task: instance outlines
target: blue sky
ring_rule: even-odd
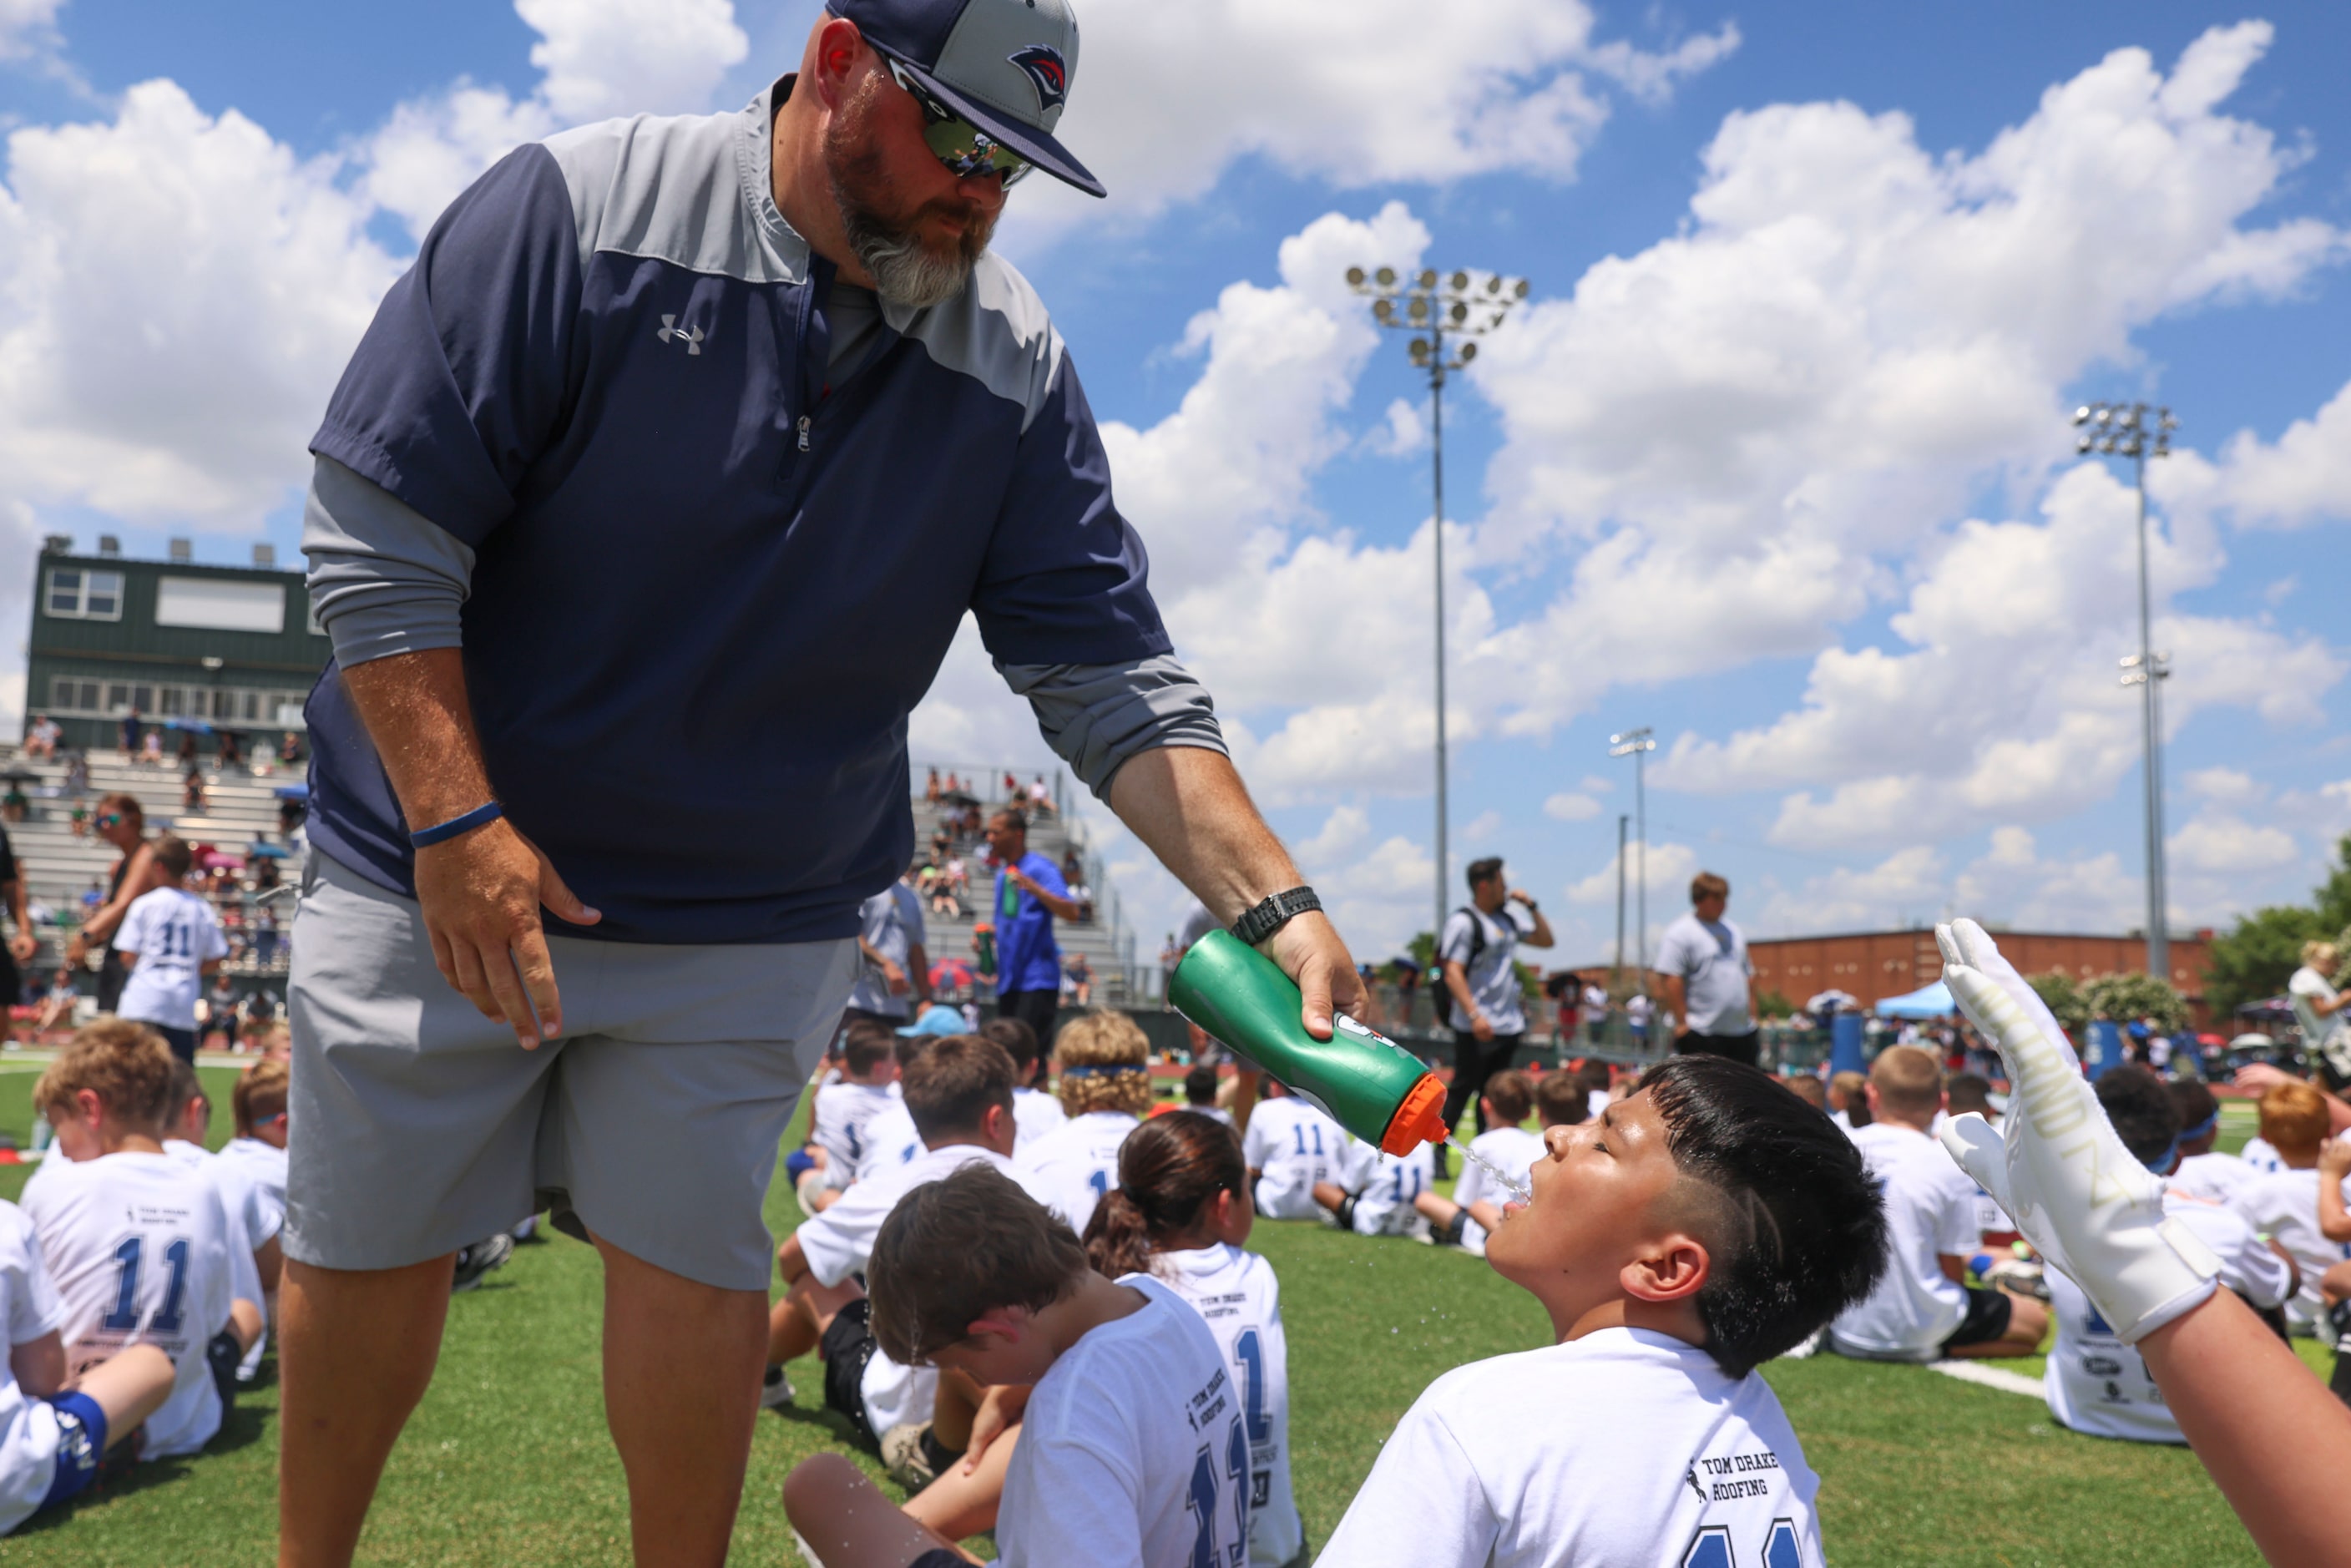
[[[1456,861],[1499,852],[1562,927],[1565,958],[1600,956],[1613,930],[1614,819],[1632,796],[1606,735],[1651,725],[1651,920],[1701,864],[1734,880],[1733,912],[1759,934],[1873,925],[1959,910],[2032,926],[2118,931],[2141,919],[2137,718],[2113,663],[2134,645],[2128,494],[2072,459],[2065,413],[2077,397],[2175,402],[2184,453],[2157,471],[2158,644],[2171,647],[2173,923],[2192,927],[2308,887],[2351,814],[2339,602],[2351,483],[2346,263],[2351,259],[2350,16],[2341,7],[1896,8],[1844,4],[1632,7],[1499,0],[1435,13],[1394,0],[1164,6],[1078,0],[1086,42],[1062,134],[1113,186],[1102,205],[1026,185],[999,242],[1050,302],[1108,430],[1123,503],[1148,539],[1178,648],[1218,691],[1245,772],[1368,956],[1426,925],[1431,911],[1427,455],[1415,378],[1336,280],[1350,261],[1470,266],[1531,278],[1532,298],[1447,402]],[[397,8],[0,1],[0,613],[21,627],[33,540],[46,531],[120,532],[135,551],[193,534],[200,559],[295,544],[305,437],[344,354],[442,201],[513,141],[608,113],[730,108],[795,61],[814,7],[697,0],[419,0]],[[966,635],[914,727],[918,755],[1039,761],[1042,747]],[[1183,895],[1095,811],[1149,947]]]

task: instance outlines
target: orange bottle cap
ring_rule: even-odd
[[[1446,1088],[1433,1072],[1422,1076],[1409,1090],[1392,1118],[1380,1146],[1384,1153],[1401,1157],[1425,1144],[1442,1142],[1448,1135],[1442,1113]]]

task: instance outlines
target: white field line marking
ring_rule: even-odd
[[[2045,1396],[2042,1381],[2006,1370],[1959,1360],[1945,1360],[1928,1364],[1929,1370],[1960,1380],[2036,1399]]]

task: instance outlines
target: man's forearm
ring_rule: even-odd
[[[1664,1011],[1678,1021],[1684,1021],[1684,985],[1679,976],[1660,975],[1659,997]]]
[[[1259,813],[1230,761],[1220,752],[1194,747],[1160,747],[1135,756],[1118,770],[1109,795],[1112,809],[1175,876],[1200,899],[1220,925],[1228,925],[1267,897],[1298,885],[1301,880],[1293,861]]]
[[[1452,998],[1465,1015],[1474,1019],[1479,1012],[1467,981],[1465,967],[1455,961],[1446,961],[1443,966],[1442,976],[1446,988]]]
[[[438,648],[375,659],[341,672],[341,677],[375,747],[412,829],[431,826],[475,809],[493,798],[472,718],[460,650]]]

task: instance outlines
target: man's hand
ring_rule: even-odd
[[[907,994],[911,987],[904,969],[895,962],[885,957],[881,962],[883,976],[886,988],[893,996]]]
[[[63,962],[67,967],[78,968],[85,964],[89,949],[86,937],[78,932],[68,941],[63,956]]]
[[[2127,1151],[2085,1080],[2074,1051],[2046,1007],[1974,921],[1937,927],[1946,983],[1970,1020],[1999,1049],[2012,1086],[2005,1138],[1975,1112],[1953,1119],[1940,1135],[1947,1151],[1993,1198],[2043,1257],[2077,1283],[2125,1343],[2134,1343],[2210,1298],[2220,1263],[2199,1238],[2163,1210],[2163,1182]]]
[[[19,929],[9,941],[9,952],[19,964],[30,962],[37,950],[38,939],[29,931]]]
[[[1473,1013],[1471,1031],[1476,1039],[1482,1043],[1492,1040],[1494,1030],[1490,1019],[1480,1010]]]
[[[573,925],[594,925],[601,916],[570,892],[546,857],[504,819],[415,852],[415,873],[419,902],[438,967],[444,979],[489,1018],[509,1022],[524,1050],[561,1035],[561,1005],[539,913],[542,904]]]
[[[1319,1040],[1331,1038],[1334,1009],[1360,1019],[1368,1008],[1370,998],[1346,946],[1324,914],[1311,910],[1289,920],[1265,945],[1270,956],[1299,985],[1301,992],[1301,1022],[1309,1034]]]

